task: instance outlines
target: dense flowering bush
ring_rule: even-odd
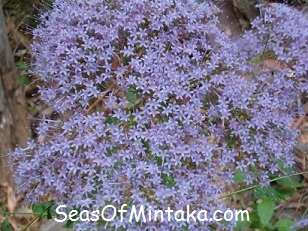
[[[58,121],[43,120],[37,132],[46,140],[40,144],[30,140],[28,147],[16,149],[12,156],[17,182],[31,201],[40,200],[43,195],[50,194],[60,203],[64,203],[72,207],[98,209],[108,203],[119,205],[123,203],[150,206],[154,209],[180,209],[189,204],[195,209],[205,209],[211,212],[224,206],[218,201],[219,194],[233,181],[235,171],[243,171],[248,185],[258,181],[263,185],[269,185],[269,173],[278,173],[280,163],[290,167],[293,163],[291,150],[295,142],[296,132],[290,129],[291,119],[298,108],[297,97],[307,91],[307,22],[301,13],[282,5],[262,9],[262,16],[253,21],[253,29],[245,33],[240,41],[234,42],[218,27],[218,20],[214,13],[215,6],[208,2],[200,4],[193,0],[111,0],[55,0],[52,10],[41,14],[41,25],[33,31],[35,41],[32,46],[35,59],[33,72],[41,77],[44,83],[40,89],[43,99],[56,111],[62,115]],[[183,222],[145,223],[138,224],[116,221],[105,224],[108,228],[123,227],[127,230],[142,230],[153,227],[163,230],[178,229],[187,225]],[[77,224],[75,228],[80,230],[97,229],[98,222]],[[200,224],[192,221],[189,225],[189,230],[205,230],[209,223]],[[275,59],[279,66],[275,68],[267,63]]]

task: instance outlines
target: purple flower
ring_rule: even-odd
[[[41,24],[33,31],[34,39],[32,47],[35,60],[32,72],[42,77],[43,84],[39,87],[42,99],[61,115],[60,121],[51,121],[43,118],[38,130],[44,141],[40,143],[30,142],[26,149],[17,149],[12,154],[12,166],[16,174],[16,180],[30,201],[39,201],[46,194],[52,195],[59,203],[82,209],[90,209],[110,202],[119,204],[130,202],[136,205],[150,205],[154,207],[183,207],[185,202],[199,209],[208,208],[212,211],[223,207],[217,196],[231,184],[237,168],[245,173],[247,185],[259,182],[266,187],[270,182],[268,174],[279,171],[279,160],[287,167],[294,163],[291,151],[296,141],[296,131],[291,130],[291,120],[298,110],[297,96],[307,91],[307,79],[308,59],[306,46],[308,33],[307,21],[301,13],[282,5],[262,9],[264,16],[253,21],[254,30],[246,32],[240,40],[235,42],[219,29],[217,18],[212,10],[214,5],[208,1],[201,4],[194,0],[112,1],[93,0],[85,1],[54,0],[52,11],[41,13]],[[108,222],[106,229],[123,228],[129,230],[144,230],[154,226],[159,230],[181,229],[181,223],[143,223],[138,226],[127,221],[122,223]],[[262,65],[267,58],[274,58],[287,64],[268,72]],[[96,229],[96,224],[84,223],[75,225],[75,230]],[[203,224],[191,223],[188,230],[206,229]]]

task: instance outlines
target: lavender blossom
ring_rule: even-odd
[[[254,30],[245,33],[241,41],[233,43],[231,39],[219,29],[218,22],[213,10],[215,6],[208,2],[200,4],[193,0],[124,0],[105,1],[101,0],[55,0],[51,10],[41,14],[41,24],[33,31],[34,39],[32,46],[35,59],[33,72],[40,76],[44,83],[40,89],[43,100],[62,116],[72,111],[72,116],[56,124],[47,120],[42,122],[39,131],[46,141],[35,144],[31,141],[26,149],[17,149],[11,154],[16,180],[30,201],[39,201],[47,193],[53,195],[57,202],[81,209],[99,209],[107,203],[118,205],[125,203],[163,209],[169,206],[179,210],[188,204],[198,209],[213,210],[224,207],[217,198],[232,181],[234,173],[239,169],[247,175],[246,183],[261,182],[262,186],[269,184],[268,171],[277,172],[279,161],[288,166],[293,165],[292,148],[296,141],[296,131],[291,130],[292,117],[297,109],[297,95],[307,91],[307,21],[301,13],[282,5],[263,9],[264,15],[252,23]],[[154,226],[159,230],[179,230],[184,224],[173,222],[158,223],[152,222],[139,224],[115,221],[108,223],[108,229],[121,227],[127,230],[143,230]],[[265,70],[260,65],[270,58],[275,58],[282,68],[270,71]],[[208,230],[210,223],[189,223],[189,230]],[[76,230],[95,230],[101,223],[94,224],[82,223],[75,226]]]

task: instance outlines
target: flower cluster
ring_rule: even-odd
[[[308,219],[303,219],[299,221],[292,226],[291,229],[295,231],[303,231],[308,229]]]
[[[234,42],[219,28],[214,5],[208,2],[198,3],[194,0],[111,0],[55,0],[52,10],[41,14],[41,25],[33,31],[34,41],[32,47],[35,60],[33,71],[40,76],[45,84],[39,89],[43,99],[62,116],[58,121],[42,120],[38,133],[46,140],[41,143],[30,142],[25,149],[16,149],[12,156],[17,181],[30,200],[36,201],[49,192],[59,202],[81,209],[85,208],[98,209],[108,203],[119,205],[123,203],[150,206],[154,209],[164,209],[171,207],[178,210],[189,204],[195,209],[205,209],[211,212],[223,206],[217,199],[226,186],[232,183],[236,170],[245,173],[247,184],[259,181],[263,185],[269,185],[269,173],[278,173],[280,163],[289,166],[293,164],[291,150],[295,142],[296,132],[290,129],[291,119],[297,109],[297,96],[307,90],[307,45],[308,25],[302,14],[283,5],[262,9],[263,15],[252,23],[254,30],[245,33],[240,41]],[[100,225],[111,228],[122,227],[128,230],[144,230],[155,226],[159,230],[178,230],[188,225],[183,222],[145,223],[112,222],[107,224],[78,224],[74,228],[82,230],[96,229]],[[189,230],[203,230],[211,224],[189,223]],[[268,63],[276,59],[277,66]]]

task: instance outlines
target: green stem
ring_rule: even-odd
[[[255,188],[259,186],[260,185],[255,185],[242,189],[239,190],[228,194],[220,197],[217,199],[222,199],[242,192],[248,191]],[[278,180],[293,176],[308,174],[308,171],[304,172],[303,172],[289,175],[285,176],[278,177],[271,180],[270,182],[274,182]]]
[[[37,220],[41,217],[42,217],[43,214],[50,209],[53,205],[48,206],[50,207],[45,208],[42,212],[29,222],[23,230],[25,231],[26,230]]]
[[[0,212],[0,214],[5,215],[41,215],[38,213],[24,212]]]

